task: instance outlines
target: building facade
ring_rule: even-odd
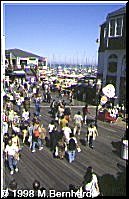
[[[38,66],[43,69],[44,69],[44,66],[46,70],[47,66],[47,58],[45,57],[41,57],[37,55],[33,54],[29,52],[24,51],[19,49],[8,49],[10,50],[5,50],[6,61],[8,62],[8,66],[12,69],[14,70],[15,69],[24,68],[25,66],[32,65]]]
[[[97,78],[102,80],[102,87],[103,87],[108,84],[113,84],[115,88],[116,95],[115,104],[121,104],[125,103],[126,99],[126,7],[122,7],[122,8],[113,12],[108,14],[106,20],[100,27],[100,39],[98,53],[98,71]]]

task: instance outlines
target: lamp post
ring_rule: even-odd
[[[95,119],[95,123],[96,127],[98,127],[97,124],[98,112],[98,108],[100,101],[100,97],[101,85],[101,81],[99,78],[96,83],[96,110]]]

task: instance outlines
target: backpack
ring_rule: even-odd
[[[38,138],[40,135],[40,133],[38,129],[35,129],[34,132],[34,137]]]
[[[76,148],[76,144],[74,139],[72,137],[69,141],[68,148],[70,150],[75,150]]]

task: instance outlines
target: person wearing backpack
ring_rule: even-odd
[[[98,182],[98,178],[96,174],[94,172],[92,167],[90,165],[87,169],[86,174],[85,174],[83,183],[82,190],[85,192],[89,192],[92,198],[97,197],[101,195],[100,192],[99,184]]]
[[[40,151],[41,150],[43,149],[42,144],[40,137],[40,135],[41,129],[38,120],[34,125],[32,137],[32,152],[33,152],[37,151],[35,149],[36,145],[38,145]]]
[[[68,156],[69,163],[70,163],[75,160],[75,155],[77,147],[77,141],[76,137],[75,137],[73,132],[71,133],[70,134],[70,138],[69,139],[67,148]]]

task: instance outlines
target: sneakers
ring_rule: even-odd
[[[92,144],[91,146],[88,146],[93,149],[94,148]]]
[[[18,172],[19,171],[18,168],[15,168],[15,172]]]
[[[44,147],[40,147],[39,150],[42,150],[43,148]]]
[[[34,152],[36,152],[36,150],[32,150],[32,154]]]
[[[11,169],[10,174],[13,175],[14,173],[13,169],[12,171]]]

